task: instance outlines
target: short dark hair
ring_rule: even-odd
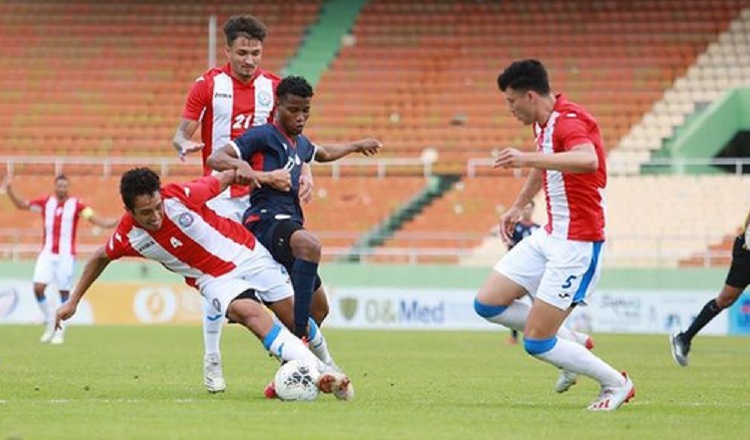
[[[550,92],[550,86],[547,71],[540,61],[533,59],[527,59],[525,60],[515,61],[511,64],[499,75],[497,80],[500,90],[504,92],[508,88],[521,92],[534,91],[542,95],[548,95]]]
[[[263,42],[267,34],[267,28],[263,22],[251,15],[236,15],[227,19],[223,26],[223,29],[226,39],[227,46],[231,46],[234,41],[241,36],[249,39],[254,39]]]
[[[132,211],[134,207],[135,198],[141,195],[152,195],[161,188],[161,184],[159,176],[151,169],[143,167],[139,167],[130,170],[124,173],[121,178],[120,185],[120,192],[122,200],[126,207]]]
[[[287,76],[281,80],[276,89],[276,97],[280,100],[288,95],[292,95],[304,98],[311,98],[314,94],[313,88],[305,78],[301,76]]]
[[[66,175],[61,173],[55,177],[55,183],[61,180],[69,181]]]

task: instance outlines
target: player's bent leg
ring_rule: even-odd
[[[581,344],[560,338],[556,335],[559,327],[566,318],[570,310],[561,310],[554,306],[543,301],[535,301],[530,314],[525,331],[524,347],[530,355],[570,372],[591,377],[601,384],[601,393],[591,406],[602,406],[598,410],[611,410],[615,409],[634,396],[635,390],[632,381],[599,358]]]
[[[523,287],[496,271],[492,271],[485,283],[475,298],[474,305],[475,312],[480,316],[490,322],[503,325],[509,328],[523,331],[530,308],[528,304],[517,299],[528,293]]]
[[[334,393],[337,398],[347,401],[353,397],[353,387],[348,377],[344,374],[334,370],[319,360],[304,344],[300,339],[295,336],[279,322],[275,322],[269,314],[265,312],[259,302],[245,297],[230,302],[227,315],[230,319],[246,327],[258,337],[268,351],[283,361],[302,360],[317,367],[321,373],[319,384],[320,392],[329,393]]]

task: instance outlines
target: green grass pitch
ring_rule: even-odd
[[[598,393],[597,385],[585,377],[569,392],[558,396],[552,389],[558,371],[526,355],[521,346],[506,346],[504,332],[379,332],[326,330],[327,337],[337,362],[348,371],[358,394],[353,402],[340,402],[327,395],[311,403],[288,403],[264,400],[261,391],[278,367],[249,333],[233,326],[225,328],[222,344],[228,390],[225,394],[209,395],[202,386],[202,346],[199,326],[71,327],[64,346],[39,345],[40,326],[0,326],[0,439],[379,439],[681,439],[744,439],[750,431],[750,339],[699,337],[694,344],[690,368],[678,368],[671,359],[666,335],[595,335],[595,352],[619,368],[627,370],[636,382],[637,397],[615,413],[589,413],[583,409]]]

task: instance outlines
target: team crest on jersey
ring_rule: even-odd
[[[272,102],[272,98],[270,94],[266,91],[261,91],[258,96],[259,102],[261,105],[266,106],[270,105]]]
[[[186,228],[192,225],[194,221],[193,215],[190,213],[185,212],[185,213],[180,214],[178,218],[178,222],[182,227]]]

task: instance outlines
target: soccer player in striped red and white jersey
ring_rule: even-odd
[[[483,319],[524,331],[524,347],[529,354],[561,369],[562,373],[555,388],[556,392],[565,392],[574,384],[579,374],[591,377],[601,385],[601,393],[587,408],[593,411],[614,411],[635,395],[633,381],[625,373],[621,373],[590,352],[585,340],[562,325],[574,307],[588,303],[599,278],[605,237],[604,190],[607,178],[604,146],[597,121],[584,108],[551,91],[546,69],[538,60],[529,59],[514,62],[498,76],[498,85],[512,114],[524,124],[533,126],[536,142],[536,152],[523,152],[513,148],[503,149],[495,159],[494,166],[502,168],[530,168],[527,180],[511,207],[500,217],[500,232],[505,241],[509,243],[512,227],[521,216],[522,209],[540,190],[544,189],[548,218],[547,226],[537,230],[510,250],[496,265],[475,299],[475,310]],[[534,298],[532,306],[522,303],[519,298],[527,294]]]
[[[158,174],[147,168],[134,168],[121,177],[120,192],[126,210],[109,242],[100,248],[87,263],[69,301],[61,306],[57,313],[57,323],[70,318],[88,289],[112,260],[128,256],[145,258],[159,262],[168,270],[183,276],[188,284],[196,288],[218,314],[246,327],[260,340],[268,351],[284,361],[300,359],[318,367],[322,374],[319,386],[323,392],[334,392],[337,398],[347,400],[353,397],[353,389],[345,375],[325,365],[294,335],[265,311],[260,301],[279,307],[292,301],[293,292],[287,272],[255,238],[252,233],[238,223],[220,216],[206,206],[206,202],[227,188],[231,183],[260,185],[253,172],[239,173],[233,170],[202,178],[183,184],[170,184],[162,186]]]
[[[64,340],[64,329],[54,332],[54,321],[51,307],[46,298],[45,291],[49,284],[54,283],[59,291],[61,302],[67,301],[72,284],[75,267],[76,237],[79,219],[82,218],[99,227],[110,228],[117,224],[117,219],[101,218],[79,198],[68,196],[69,181],[65,175],[58,175],[55,179],[55,190],[53,194],[28,201],[14,192],[9,175],[5,177],[2,186],[18,209],[41,213],[43,223],[43,247],[37,258],[33,276],[34,292],[45,322],[45,331],[40,339],[42,343],[62,344]]]
[[[280,79],[279,75],[260,69],[260,65],[267,29],[264,23],[249,14],[229,17],[223,26],[226,42],[227,63],[223,66],[209,69],[196,79],[188,93],[182,117],[173,139],[173,145],[181,158],[190,153],[202,152],[203,175],[210,175],[212,171],[206,164],[207,158],[215,151],[242,134],[250,127],[262,125],[272,120],[275,105],[274,94]],[[210,393],[223,392],[226,387],[221,364],[220,343],[222,328],[221,316],[211,312],[210,304],[204,304],[203,326],[204,348],[204,384]],[[233,185],[208,202],[208,206],[219,215],[240,222],[249,205],[248,186]],[[306,163],[303,171],[300,199],[308,203],[312,197],[312,178],[310,169]],[[201,138],[199,142],[191,140],[199,127]]]

